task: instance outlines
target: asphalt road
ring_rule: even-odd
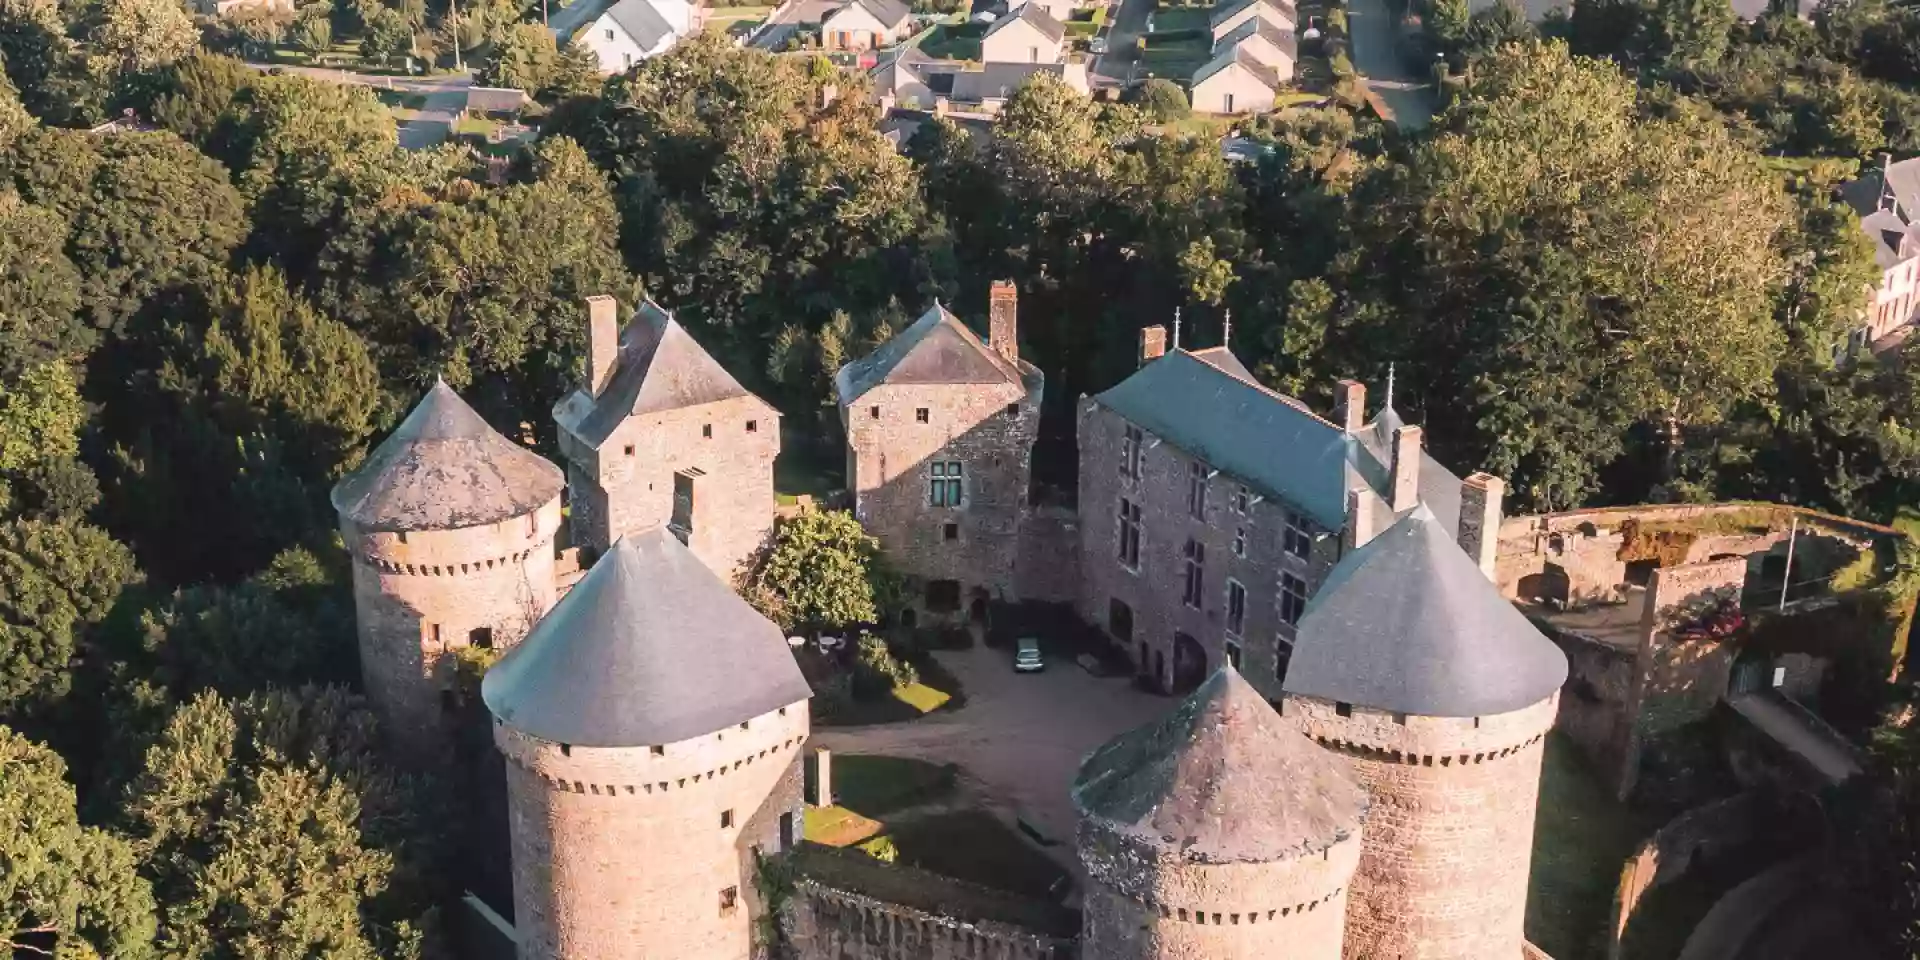
[[[1122,87],[1131,79],[1135,40],[1145,29],[1147,19],[1156,5],[1155,0],[1121,0],[1113,15],[1107,36],[1110,53],[1096,58],[1089,69],[1089,84],[1095,87]]]
[[[1423,76],[1408,67],[1398,48],[1398,30],[1384,0],[1352,0],[1348,10],[1348,21],[1352,44],[1352,58],[1356,71],[1365,78],[1369,87],[1394,115],[1394,121],[1401,126],[1412,129],[1424,128],[1430,120],[1437,104],[1430,75]]]

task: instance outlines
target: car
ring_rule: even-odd
[[[1089,48],[1090,52],[1096,54],[1104,54],[1108,52],[1108,42],[1106,37],[1095,37],[1090,41]]]
[[[1037,639],[1029,637],[1017,640],[1013,669],[1017,672],[1037,672],[1045,669],[1045,662]]]

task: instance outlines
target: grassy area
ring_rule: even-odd
[[[408,111],[417,111],[424,108],[427,98],[424,94],[414,93],[405,91],[373,87],[376,97],[384,104],[391,108]]]
[[[764,21],[774,8],[773,6],[740,6],[736,7],[717,7],[713,8],[706,22],[706,30],[725,33],[738,24],[746,23],[756,25]]]
[[[987,25],[970,23],[952,24],[937,24],[920,43],[921,50],[932,57],[967,61],[977,61],[981,58],[980,41]]]
[[[1624,806],[1613,799],[1583,764],[1574,745],[1558,733],[1547,740],[1536,822],[1526,929],[1528,938],[1556,960],[1597,960],[1623,865],[1644,832]]]
[[[1211,59],[1211,47],[1203,32],[1199,37],[1189,34],[1173,38],[1150,35],[1145,37],[1145,51],[1137,58],[1142,75],[1184,81]]]
[[[870,819],[841,806],[818,807],[809,805],[805,810],[804,836],[807,840],[827,846],[844,847],[860,843],[880,834],[884,827],[880,822]]]
[[[485,118],[464,115],[455,120],[454,133],[458,135],[472,135],[490,138],[499,128],[499,123]]]
[[[1152,14],[1155,34],[1173,31],[1195,30],[1210,31],[1211,9],[1206,7],[1161,7]]]
[[[898,863],[995,889],[1036,898],[1049,899],[1057,883],[1064,879],[1064,872],[1053,862],[990,813],[974,810],[915,819],[888,833],[898,851]]]
[[[953,698],[952,694],[923,683],[915,683],[894,688],[889,697],[871,700],[854,700],[836,709],[829,715],[817,716],[814,721],[821,726],[862,726],[913,720],[949,705]]]
[[[899,810],[945,799],[953,793],[958,768],[907,758],[870,755],[839,754],[832,757],[833,787],[834,798],[840,805],[869,817],[880,817]]]
[[[825,451],[817,438],[806,434],[797,426],[783,423],[781,451],[774,465],[774,479],[777,498],[783,503],[792,504],[798,495],[809,495],[819,500],[845,488],[844,463],[837,450]]]

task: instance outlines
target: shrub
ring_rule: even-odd
[[[918,682],[918,672],[911,664],[896,656],[883,638],[865,633],[858,641],[852,678],[852,691],[854,696],[861,699],[872,699],[888,695],[895,688]]]
[[[1164,123],[1183,119],[1190,115],[1191,109],[1186,92],[1176,83],[1169,79],[1151,79],[1132,91],[1132,101],[1138,103],[1153,120]]]

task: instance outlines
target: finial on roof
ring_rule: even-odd
[[[1231,311],[1229,309],[1224,311],[1223,320],[1222,347],[1230,347],[1230,341],[1232,328]]]
[[[1172,329],[1172,345],[1175,350],[1180,349],[1181,331],[1181,309],[1177,306],[1174,310],[1174,315]]]
[[[1391,409],[1393,404],[1395,381],[1395,365],[1390,361],[1387,378],[1384,397],[1383,409]]]

